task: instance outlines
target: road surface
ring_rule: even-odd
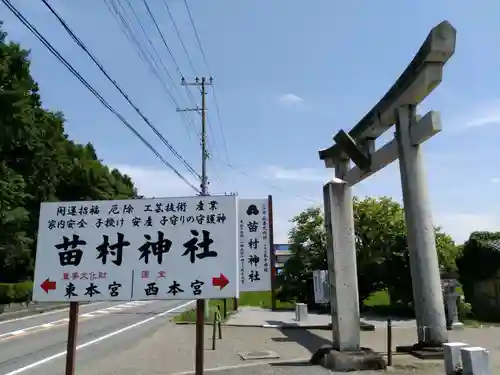
[[[186,305],[190,301],[136,301],[132,302],[109,303],[105,302],[86,305],[80,307],[78,335],[78,344],[77,361],[80,367],[92,362],[98,363],[126,349],[152,334],[174,315],[193,305]],[[0,375],[55,375],[64,374],[65,356],[67,337],[68,310],[45,313],[14,320],[0,322]]]

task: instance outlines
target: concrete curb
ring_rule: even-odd
[[[227,327],[238,327],[261,328],[289,329],[308,329],[331,330],[331,324],[325,325],[299,325],[291,323],[275,324],[263,324],[259,325],[253,324],[228,324],[222,323],[222,326]],[[375,326],[371,324],[365,323],[361,323],[360,331],[375,331]],[[196,324],[195,322],[185,321],[175,322],[176,324],[181,325],[192,325]],[[205,321],[204,325],[212,326],[213,324]]]

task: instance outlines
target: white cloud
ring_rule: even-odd
[[[147,197],[187,196],[194,194],[194,191],[184,182],[171,172],[165,169],[139,166],[125,165],[110,165],[110,167],[118,169],[121,173],[126,174],[131,177],[140,195]],[[200,184],[195,181],[189,181],[196,187]]]
[[[220,181],[215,181],[210,191],[237,191],[241,197],[265,197],[269,194],[273,195],[274,215],[274,237],[276,243],[287,243],[288,233],[292,226],[290,220],[302,211],[309,207],[322,204],[322,187],[325,182],[331,179],[332,170],[326,170],[302,168],[294,169],[275,166],[270,166],[253,172],[251,177],[234,174],[222,176]],[[139,193],[147,197],[190,196],[194,191],[175,175],[164,169],[148,167],[125,165],[110,165],[131,177]],[[462,243],[467,240],[471,232],[480,230],[493,231],[500,231],[500,215],[477,212],[464,212],[449,210],[443,206],[434,215],[434,223],[450,234],[457,243]],[[389,170],[386,174],[379,174],[381,178],[374,177],[363,183],[363,187],[356,187],[354,194],[361,196],[371,196],[386,195],[393,196],[396,201],[401,201],[399,189],[393,189],[387,184],[392,181],[399,182],[398,176],[389,176]],[[500,178],[495,178],[492,182],[500,183]],[[197,182],[193,180],[193,185],[197,186]]]
[[[441,226],[443,230],[451,236],[458,244],[465,242],[473,231],[500,231],[500,214],[496,215],[480,213],[463,213],[457,212],[455,213],[436,214],[435,219],[435,225]]]
[[[498,177],[493,178],[491,179],[491,183],[495,184],[500,183],[500,178]]]
[[[263,176],[268,179],[285,180],[300,182],[305,182],[326,183],[330,178],[328,176],[332,174],[331,170],[323,169],[300,168],[298,169],[287,169],[282,167],[276,166],[267,166],[262,172]]]
[[[468,116],[466,121],[465,126],[469,128],[480,127],[493,124],[500,124],[500,99],[497,98],[478,107]]]
[[[278,99],[279,101],[280,102],[285,105],[294,106],[298,105],[304,102],[304,99],[299,96],[292,93],[289,93],[285,94]]]
[[[214,194],[226,191],[237,191],[242,198],[266,197],[271,193],[273,197],[274,225],[274,237],[276,243],[288,243],[288,232],[291,228],[290,220],[306,208],[321,203],[321,187],[325,178],[322,179],[315,175],[316,171],[307,169],[289,170],[277,167],[273,170],[281,181],[266,182],[260,171],[253,173],[251,178],[237,174],[229,176],[221,175],[221,180],[211,184],[211,190]],[[172,173],[164,169],[145,166],[119,165],[110,165],[110,168],[116,168],[121,172],[131,177],[137,189],[139,194],[149,197],[188,196],[193,195],[193,190]],[[312,194],[294,194],[295,186],[289,186],[291,182],[299,182],[300,173],[304,173],[309,180],[317,182],[307,191]],[[195,181],[190,181],[196,186],[199,184]],[[259,185],[259,180],[264,183]]]

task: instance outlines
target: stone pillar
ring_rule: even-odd
[[[412,141],[412,127],[416,122],[416,108],[412,105],[399,107],[396,111],[396,132],[395,136],[398,143],[399,163],[402,183],[402,187],[411,271],[414,303],[416,312],[418,337],[419,344],[434,346],[447,342],[447,334],[443,299],[441,287],[439,267],[435,243],[435,237],[430,204],[427,191],[427,185],[420,146]]]
[[[324,197],[325,223],[327,238],[327,250],[329,269],[331,311],[332,317],[333,348],[342,351],[352,351],[359,350],[360,344],[360,321],[355,242],[353,208],[351,188],[343,181],[332,182],[326,184],[323,189]],[[341,179],[349,167],[349,161],[342,161],[335,168],[337,178]]]
[[[460,296],[456,289],[457,284],[454,279],[446,289],[445,297],[447,308],[447,318],[450,323],[451,321],[451,329],[458,329],[463,328],[463,323],[460,322],[458,318],[458,300]]]

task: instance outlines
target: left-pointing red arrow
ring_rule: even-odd
[[[47,294],[49,291],[50,290],[55,290],[56,288],[56,281],[50,281],[48,277],[40,286]]]

